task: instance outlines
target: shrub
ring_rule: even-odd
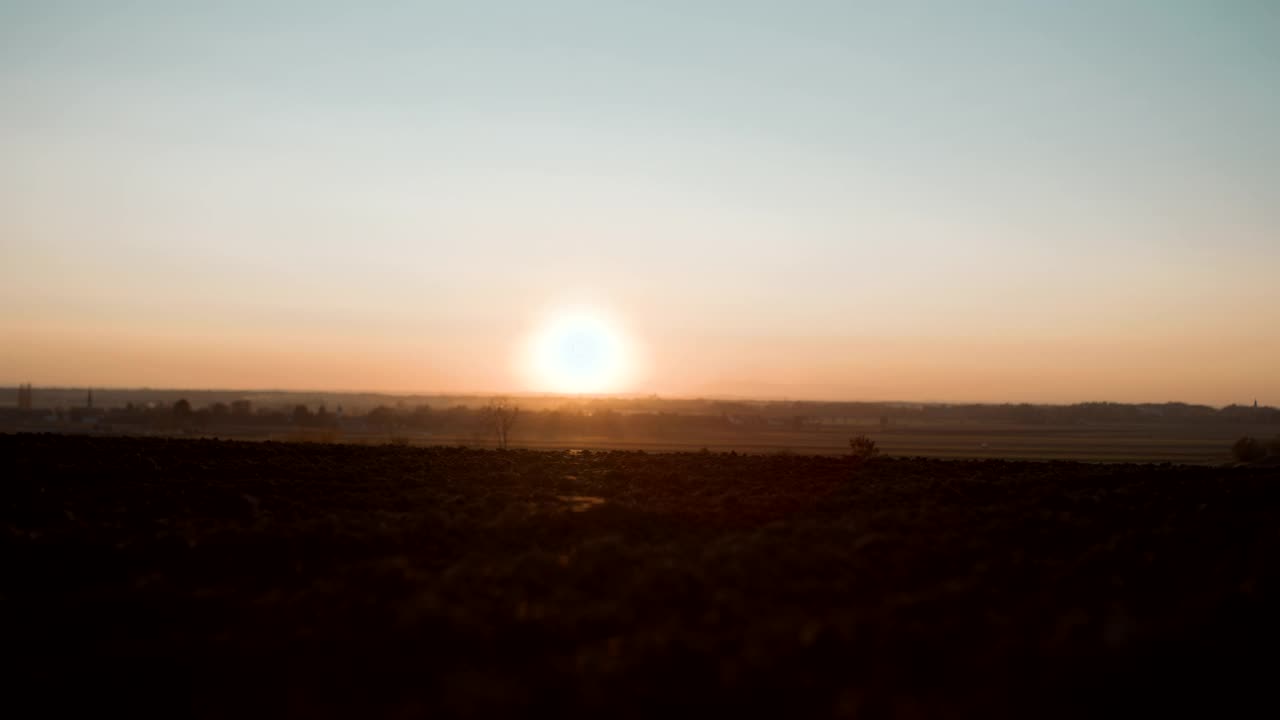
[[[1238,462],[1253,462],[1261,459],[1267,455],[1267,451],[1263,444],[1254,438],[1246,436],[1236,441],[1231,448],[1232,457]]]
[[[855,461],[862,462],[879,456],[880,452],[875,442],[864,435],[859,435],[850,439],[849,443],[851,450],[851,456]]]

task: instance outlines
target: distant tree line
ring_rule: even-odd
[[[883,403],[759,402],[748,401],[629,399],[602,398],[581,400],[561,400],[556,405],[530,408],[524,398],[519,401],[519,435],[530,438],[576,436],[621,439],[628,437],[659,437],[701,431],[772,432],[847,424],[885,428],[916,422],[933,423],[984,422],[1023,425],[1129,424],[1280,424],[1280,409],[1235,405],[1219,408],[1181,403],[1150,404],[1084,403],[1071,405],[981,404],[934,405]],[[98,411],[108,423],[164,429],[176,427],[197,429],[228,427],[350,429],[390,433],[417,432],[479,437],[494,430],[493,411],[484,409],[489,401],[434,406],[426,403],[364,406],[353,412],[318,401],[259,407],[246,400],[216,401],[198,406],[184,397],[171,402],[130,403]],[[36,414],[54,412],[48,410],[16,411]]]
[[[1090,402],[1068,405],[1036,405],[1030,404],[922,406],[919,411],[919,418],[934,420],[946,420],[953,419],[1004,422],[1020,424],[1140,423],[1253,422],[1280,424],[1280,408],[1231,405],[1219,409],[1208,406],[1182,403],[1144,404],[1131,404],[1100,402]]]

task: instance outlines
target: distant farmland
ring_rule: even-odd
[[[941,406],[845,403],[594,398],[528,397],[512,400],[522,411],[510,435],[511,446],[533,449],[633,449],[651,451],[711,450],[755,453],[844,454],[851,436],[866,434],[889,456],[910,457],[1214,464],[1230,461],[1229,447],[1243,435],[1269,442],[1280,433],[1280,409],[1265,407],[1231,406],[1220,408],[1172,403],[1157,405],[1090,403],[1066,406],[998,405]],[[493,447],[495,438],[480,397],[413,397],[238,393],[234,391],[100,391],[94,396],[99,406],[90,412],[88,394],[41,388],[36,398],[45,405],[28,411],[0,404],[0,432],[47,432],[73,434],[180,437],[442,446]]]
[[[905,457],[1038,460],[1058,459],[1094,462],[1161,462],[1212,464],[1230,461],[1229,447],[1242,434],[1268,439],[1280,430],[1274,425],[1128,424],[1049,426],[980,423],[944,424],[920,424],[882,430],[877,426],[841,426],[798,431],[686,431],[655,437],[577,436],[547,437],[514,432],[512,446],[534,449],[610,448],[655,451],[685,451],[701,449],[755,453],[789,452],[826,455],[847,453],[850,436],[865,433],[888,455]],[[419,446],[448,445],[487,446],[487,439],[478,435],[405,433],[396,436],[400,441]],[[391,435],[371,433],[320,434],[276,433],[270,439],[285,440],[327,439],[364,444],[389,442]]]

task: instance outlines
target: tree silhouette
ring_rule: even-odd
[[[380,430],[388,432],[395,428],[396,422],[395,411],[387,406],[379,405],[367,414],[366,420],[369,425]]]
[[[514,405],[506,398],[495,398],[490,400],[488,404],[481,409],[481,416],[486,426],[496,436],[498,448],[504,450],[508,448],[511,429],[520,415],[519,407]]]

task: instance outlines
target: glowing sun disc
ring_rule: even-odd
[[[597,393],[615,391],[626,374],[628,354],[624,337],[602,313],[589,310],[560,311],[534,338],[532,350],[532,361],[536,382],[545,390],[568,393]]]

